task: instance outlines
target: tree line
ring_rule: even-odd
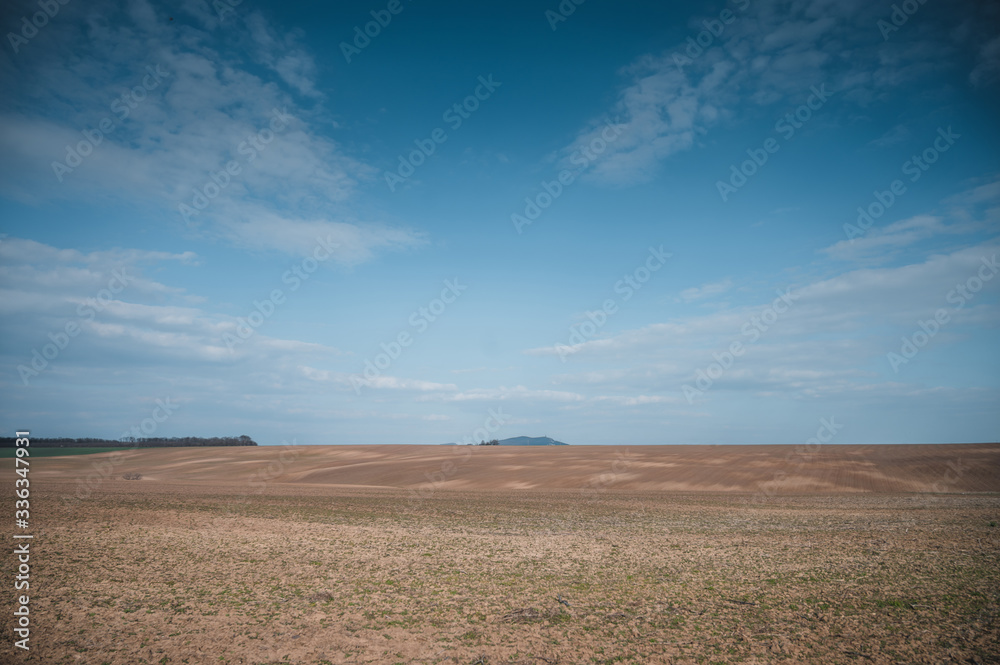
[[[115,440],[96,438],[30,438],[30,445],[36,447],[134,447],[141,448],[164,447],[255,446],[259,445],[248,436],[242,435],[237,437],[216,437],[206,438],[202,437],[142,438],[128,436]],[[0,447],[14,447],[16,439],[12,437],[0,437]]]

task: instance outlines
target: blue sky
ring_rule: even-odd
[[[803,443],[833,418],[835,443],[996,441],[1000,437],[997,266],[1000,232],[1000,8],[984,3],[850,2],[560,3],[356,2],[326,4],[185,0],[169,4],[138,2],[8,3],[2,13],[0,159],[0,420],[5,431],[28,427],[35,436],[207,436],[248,434],[263,444],[438,443],[490,436],[547,435],[572,444]]]

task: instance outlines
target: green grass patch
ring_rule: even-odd
[[[30,454],[29,457],[49,457],[75,455],[92,454],[127,450],[133,448],[130,446],[122,446],[118,447],[29,447]],[[16,448],[0,448],[0,459],[15,457]]]

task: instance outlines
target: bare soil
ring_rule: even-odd
[[[793,447],[518,448],[366,447],[284,449],[162,450],[32,460],[31,652],[14,654],[11,612],[3,613],[0,663],[330,663],[995,663],[1000,662],[1000,446],[825,446],[803,461]],[[13,497],[13,462],[1,460],[3,495]],[[4,580],[15,576],[15,556],[0,557]],[[142,474],[142,480],[122,480],[130,471]],[[16,595],[7,582],[9,608]]]
[[[1000,444],[943,444],[939,445],[902,445],[600,446],[509,447],[477,446],[279,446],[224,448],[164,448],[45,460],[37,470],[42,478],[74,479],[94,474],[94,460],[115,460],[114,475],[138,471],[147,482],[261,483],[407,488],[426,492],[432,489],[578,489],[588,487],[612,487],[618,490],[742,492],[776,494],[867,492],[1000,492]]]

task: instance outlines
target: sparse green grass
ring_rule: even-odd
[[[74,455],[81,455],[110,452],[130,450],[132,446],[123,446],[121,447],[29,447],[30,456],[35,458]],[[16,457],[15,448],[10,447],[0,448],[0,459]]]
[[[908,497],[794,498],[761,508],[748,508],[731,496],[611,494],[591,503],[572,493],[441,493],[411,510],[396,492],[346,490],[333,497],[290,492],[239,500],[215,487],[175,494],[121,482],[71,510],[54,499],[62,488],[40,485],[37,500],[50,525],[37,565],[50,586],[68,589],[37,610],[41,616],[65,616],[53,625],[53,644],[87,646],[85,660],[156,662],[166,653],[172,662],[202,662],[199,652],[231,662],[471,663],[482,657],[493,664],[545,661],[611,663],[680,662],[727,663],[749,662],[854,663],[868,659],[845,652],[862,652],[877,662],[927,662],[952,650],[961,659],[997,660],[1000,535],[983,529],[1000,504],[998,497],[952,498],[947,505],[921,504]],[[324,645],[321,659],[303,657],[309,639]],[[920,529],[901,527],[900,514]],[[96,628],[115,628],[115,640]]]

